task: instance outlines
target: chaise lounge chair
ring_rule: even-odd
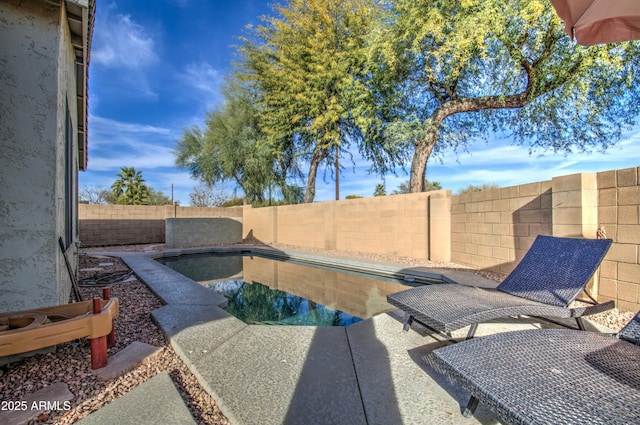
[[[607,334],[564,329],[527,330],[502,333],[474,339],[434,350],[426,359],[435,369],[470,392],[472,397],[464,413],[465,417],[473,414],[479,402],[485,405],[507,424],[640,424],[640,313],[638,313],[616,337]]]
[[[589,296],[594,304],[583,307],[569,307],[587,284],[599,266],[612,243],[611,239],[599,239],[563,238],[539,235],[527,253],[515,268],[496,289],[486,289],[458,284],[438,284],[421,286],[388,295],[388,302],[405,312],[404,331],[408,330],[414,320],[449,337],[452,331],[471,325],[466,339],[474,337],[478,323],[498,318],[523,315],[562,318],[575,318],[579,328],[584,329],[581,317],[602,312],[615,307],[612,301],[599,304]]]

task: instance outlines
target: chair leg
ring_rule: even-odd
[[[406,332],[410,329],[411,325],[413,322],[414,318],[413,316],[409,314],[405,314],[405,320],[403,326],[403,331]]]
[[[466,407],[463,412],[463,416],[468,418],[473,416],[477,407],[479,403],[479,401],[476,397],[472,396],[471,396],[469,401]]]
[[[475,323],[470,326],[470,327],[466,337],[465,340],[468,340],[473,338],[477,329],[478,325],[479,324]]]

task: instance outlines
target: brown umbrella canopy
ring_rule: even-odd
[[[640,0],[551,0],[551,1],[559,16],[565,23],[565,30],[571,37],[576,39],[580,44],[587,45],[616,42],[640,39]]]

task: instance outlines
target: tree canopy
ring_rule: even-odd
[[[136,171],[134,167],[121,167],[121,171],[117,174],[118,179],[112,184],[111,188],[116,200],[116,204],[133,205],[144,205],[149,204],[149,191],[144,179],[142,177],[141,171]]]
[[[239,47],[241,58],[236,76],[251,85],[261,93],[261,126],[266,141],[277,153],[291,148],[309,164],[304,202],[312,202],[315,196],[316,175],[321,165],[337,164],[339,152],[348,153],[351,146],[357,146],[367,153],[364,136],[374,131],[377,122],[372,95],[366,84],[370,76],[367,59],[367,36],[377,26],[379,9],[374,0],[289,0],[287,4],[273,7],[278,17],[268,17],[243,40],[243,45]],[[336,166],[335,175],[337,180],[340,167]]]
[[[440,182],[436,181],[432,182],[425,179],[424,183],[421,190],[425,192],[429,191],[440,190],[442,189]],[[392,195],[400,194],[404,194],[411,193],[409,180],[404,182],[400,183],[398,187],[392,193]]]
[[[422,191],[428,158],[446,148],[464,148],[472,139],[500,131],[508,133],[515,143],[529,145],[531,150],[550,149],[557,153],[575,150],[605,149],[619,138],[622,128],[632,123],[640,111],[639,43],[631,42],[585,47],[576,44],[569,39],[548,0],[397,0],[390,2],[389,16],[371,51],[391,76],[405,112],[404,117],[397,125],[406,129],[407,140],[415,146],[410,174],[411,192]]]
[[[263,203],[275,187],[283,197],[295,203],[299,197],[298,191],[289,185],[289,176],[299,174],[293,153],[288,150],[275,151],[262,142],[264,135],[258,124],[260,116],[255,96],[246,86],[235,81],[228,81],[223,92],[225,101],[223,105],[209,113],[204,132],[197,127],[185,131],[182,139],[175,149],[176,163],[180,166],[188,169],[194,178],[210,186],[216,183],[231,180],[243,191],[247,203]]]
[[[485,183],[480,185],[470,184],[465,187],[459,189],[456,193],[458,195],[471,193],[484,191],[489,190],[499,189],[501,187],[497,184],[493,183]]]
[[[156,191],[152,187],[148,186],[142,176],[142,171],[135,171],[135,167],[121,167],[121,171],[117,174],[118,179],[112,184],[110,193],[103,193],[99,203],[109,203],[125,205],[169,205],[173,202],[160,190]]]
[[[225,104],[209,114],[206,130],[188,129],[177,149],[177,163],[188,168],[193,176],[208,184],[232,178],[253,203],[263,203],[274,186],[288,199],[300,199],[300,188],[291,182],[302,176],[301,166],[307,167],[304,202],[312,202],[315,196],[316,175],[323,164],[337,179],[343,165],[337,161],[357,149],[370,164],[371,171],[384,175],[411,161],[407,191],[424,191],[428,159],[450,150],[462,150],[478,139],[489,141],[494,134],[507,135],[513,143],[529,147],[530,152],[548,150],[560,153],[606,149],[620,138],[622,130],[632,125],[640,113],[640,41],[585,47],[574,43],[568,37],[548,0],[289,0],[273,7],[275,16],[264,18],[263,25],[251,28],[238,47],[238,62],[225,90]]]

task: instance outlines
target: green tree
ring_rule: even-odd
[[[145,181],[142,177],[141,171],[136,171],[134,167],[122,167],[120,172],[117,176],[118,178],[111,186],[112,192],[116,198],[116,204],[133,205],[145,205],[149,204],[149,197],[150,193]]]
[[[632,124],[640,111],[640,42],[631,42],[585,47],[572,42],[563,31],[563,26],[548,0],[394,0],[384,31],[380,31],[371,50],[395,85],[394,97],[405,118],[391,125],[387,134],[399,129],[415,147],[410,173],[410,191],[422,191],[428,159],[446,148],[463,148],[472,140],[499,131],[509,134],[516,144],[530,145],[531,150],[552,150],[557,153],[579,150],[605,149],[619,138],[622,129]]]
[[[431,182],[429,180],[425,179],[423,186],[423,190],[424,192],[436,190],[441,190],[442,188],[441,184],[437,181]],[[406,194],[411,193],[409,180],[399,184],[399,187],[392,192],[393,195],[400,194]]]
[[[384,184],[380,184],[382,183],[378,184],[377,184],[373,195],[374,197],[381,196],[386,196],[386,190]]]
[[[147,186],[148,192],[148,205],[172,205],[172,200],[160,190],[156,190],[151,187]]]
[[[303,202],[312,202],[314,198],[317,172],[321,165],[335,165],[336,185],[340,171],[338,159],[340,152],[347,152],[351,143],[361,140],[375,125],[375,117],[369,91],[363,81],[368,74],[366,38],[378,21],[374,0],[327,0],[323,1],[289,0],[287,4],[273,7],[279,17],[264,18],[264,23],[253,30],[249,37],[243,38],[243,45],[238,48],[242,57],[237,77],[253,85],[261,94],[261,125],[268,143],[278,153],[288,149],[303,157],[309,165]]]
[[[241,206],[244,204],[244,200],[243,198],[235,197],[224,202],[224,203],[220,206],[225,207]]]
[[[177,165],[188,169],[192,177],[212,187],[216,183],[231,180],[243,191],[246,203],[264,203],[275,188],[289,203],[296,203],[296,190],[288,185],[289,175],[297,176],[297,168],[294,154],[289,150],[274,151],[270,146],[260,142],[264,137],[258,121],[260,115],[256,105],[256,94],[248,90],[246,86],[233,81],[227,81],[223,93],[225,100],[224,105],[209,113],[204,132],[197,127],[185,131],[182,139],[178,144],[175,151]]]

